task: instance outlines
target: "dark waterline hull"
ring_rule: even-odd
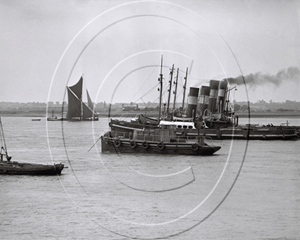
[[[89,121],[98,121],[98,118],[90,118],[82,119],[84,118],[78,119],[80,118],[76,119],[78,118],[74,118],[70,119],[64,119],[67,121],[74,122]]]
[[[64,164],[45,165],[43,164],[26,163],[12,162],[8,162],[4,161],[6,162],[0,162],[0,174],[17,175],[60,175],[64,167]]]
[[[64,118],[60,118],[50,117],[46,119],[48,120],[46,121],[65,121],[68,119]]]
[[[222,147],[218,146],[200,145],[193,143],[164,143],[153,141],[148,141],[145,145],[145,141],[139,140],[132,141],[128,139],[121,139],[119,143],[113,138],[109,138],[101,137],[101,143],[102,153],[135,153],[158,154],[163,154],[186,155],[212,155]]]
[[[238,127],[227,127],[229,128],[213,129],[176,129],[176,135],[181,136],[197,136],[197,135],[209,137],[213,139],[219,140],[230,139],[235,139],[264,140],[284,140],[299,139],[300,135],[296,128],[286,127],[259,127],[251,129],[244,128]],[[136,129],[150,128],[154,129],[154,126],[140,125],[136,124],[132,124],[129,122],[112,120],[109,125],[110,125],[112,131],[127,132],[128,134]]]

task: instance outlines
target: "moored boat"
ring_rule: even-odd
[[[127,132],[127,135],[137,129],[155,129],[160,128],[163,126],[175,126],[175,132],[177,136],[185,137],[190,137],[199,135],[202,136],[206,136],[216,140],[232,139],[265,140],[288,140],[295,139],[299,137],[299,133],[296,128],[291,127],[275,126],[244,125],[232,126],[216,128],[197,128],[194,124],[194,122],[161,121],[157,126],[153,126],[145,125],[129,122],[112,119],[109,124],[112,131]]]
[[[188,155],[211,155],[218,151],[221,147],[206,144],[203,136],[192,136],[188,138],[186,137],[183,138],[176,135],[174,129],[160,129],[148,130],[150,129],[139,130],[135,129],[132,134],[129,133],[110,131],[101,136],[101,148],[103,153],[136,153],[165,154]]]
[[[53,175],[60,174],[64,167],[64,164],[60,163],[51,165],[53,164],[45,165],[47,164],[27,163],[23,163],[15,161],[11,161],[12,157],[8,155],[8,153],[5,141],[4,132],[3,130],[1,118],[0,119],[0,138],[1,142],[0,157],[0,174],[22,175]]]
[[[60,118],[55,115],[54,114],[54,110],[52,110],[52,116],[51,117],[47,117],[47,121],[62,121],[67,119],[61,117]]]
[[[5,161],[1,160],[0,163],[0,174],[21,175],[57,175],[61,174],[62,171],[64,167],[64,164],[60,163],[51,165],[31,163],[25,163],[7,160]]]
[[[109,125],[113,131],[127,132],[131,132],[136,129],[142,129],[146,128],[147,129],[154,129],[158,127],[159,123],[159,121],[152,123],[143,122],[140,120],[142,115],[142,114],[140,115],[134,119],[131,119],[130,121],[115,119],[110,119]]]

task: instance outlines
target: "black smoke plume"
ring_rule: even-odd
[[[249,74],[245,76],[244,77],[246,85],[250,87],[255,87],[259,85],[268,84],[272,84],[277,87],[283,82],[286,81],[291,81],[300,82],[300,69],[296,67],[290,67],[288,68],[280,71],[275,75],[263,74],[259,72],[254,74]],[[228,82],[231,84],[235,85],[239,85],[244,84],[244,80],[243,80],[242,76],[239,76],[235,78],[228,78]]]

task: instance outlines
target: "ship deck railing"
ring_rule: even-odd
[[[109,137],[114,139],[127,140],[144,141],[151,142],[155,142],[176,143],[197,143],[204,144],[205,140],[213,140],[209,137],[199,136],[179,136],[173,135],[175,136],[170,135],[168,136],[151,134],[151,135],[144,134],[140,134],[135,136],[131,133],[115,131],[111,131],[110,133],[109,131]]]

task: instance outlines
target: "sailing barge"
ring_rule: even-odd
[[[68,101],[67,112],[67,116],[65,117],[60,117],[54,116],[54,112],[52,109],[52,116],[47,118],[47,121],[98,121],[98,116],[96,112],[94,110],[94,105],[87,90],[86,89],[87,99],[87,103],[83,102],[82,98],[83,90],[83,77],[81,76],[79,80],[75,85],[71,86],[67,86]]]
[[[82,101],[82,92],[83,78],[82,75],[78,82],[74,85],[69,87],[67,87],[68,97],[68,103],[67,120],[72,121],[98,121],[98,117],[96,113],[94,111],[94,105],[87,90],[86,89],[88,103],[86,105],[86,103]]]
[[[127,132],[128,133],[120,132],[110,131],[101,136],[101,148],[103,153],[137,153],[164,154],[187,155],[211,155],[218,151],[222,147],[205,144],[204,137],[198,136],[194,137],[184,138],[176,136],[174,129],[170,128],[163,129],[156,129],[152,130],[148,129],[140,130],[135,129],[132,134]]]

